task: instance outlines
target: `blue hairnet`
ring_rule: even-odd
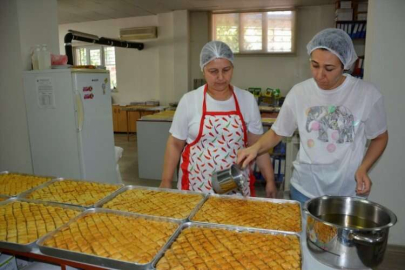
[[[321,48],[326,49],[337,56],[343,64],[345,70],[351,69],[350,68],[358,58],[354,48],[352,40],[348,34],[344,31],[340,29],[333,28],[329,28],[323,30],[314,36],[311,41],[307,45],[307,51],[309,55],[315,50]]]
[[[202,71],[204,67],[204,66],[208,64],[211,61],[218,58],[223,58],[229,60],[232,64],[233,66],[234,55],[232,51],[229,46],[225,43],[220,41],[211,41],[204,45],[200,54],[200,66]]]

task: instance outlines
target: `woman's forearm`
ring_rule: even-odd
[[[170,187],[172,182],[173,176],[175,172],[175,170],[180,159],[180,156],[185,144],[185,141],[182,141],[175,138],[170,135],[168,140],[167,142],[166,149],[164,157],[164,161],[162,177],[162,182],[161,186]]]
[[[360,166],[360,169],[364,170],[365,172],[369,172],[368,171],[382,154],[384,151],[388,142],[388,133],[387,131],[372,140],[371,141],[366,153]]]
[[[270,155],[265,153],[257,157],[256,162],[259,169],[266,182],[274,182],[274,173],[273,168],[271,162]]]
[[[266,132],[263,136],[261,136],[259,140],[253,145],[251,146],[254,147],[257,151],[258,155],[260,155],[268,151],[275,146],[282,140],[282,136],[277,135],[271,128],[270,130]]]

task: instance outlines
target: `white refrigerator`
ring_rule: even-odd
[[[24,73],[24,85],[30,144],[34,173],[38,175],[49,175],[67,178],[82,179],[107,183],[118,183],[116,168],[112,116],[111,94],[108,70],[102,70],[57,69],[43,71],[28,71]]]

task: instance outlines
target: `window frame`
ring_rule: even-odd
[[[111,47],[115,48],[114,46],[96,45],[89,45],[81,44],[73,47],[74,52],[73,53],[73,59],[74,65],[77,65],[77,51],[80,49],[86,49],[86,60],[88,64],[86,65],[91,65],[90,62],[90,50],[95,49],[101,50],[100,51],[100,65],[106,67],[105,62],[105,48]],[[113,91],[118,88],[118,82],[117,77],[115,77],[116,85],[114,88],[111,84],[110,86],[112,91]],[[116,51],[114,48],[115,60],[115,69],[117,68],[116,59]],[[112,81],[111,79],[111,83],[112,85]]]
[[[266,52],[265,49],[267,49],[267,42],[268,38],[267,34],[268,20],[266,20],[266,16],[262,16],[263,23],[262,34],[263,35],[262,42],[262,51],[250,51],[234,52],[234,55],[243,56],[259,55],[276,56],[296,56],[297,52],[297,45],[296,47],[297,39],[297,9],[291,8],[289,9],[265,9],[242,11],[213,11],[209,13],[209,40],[214,40],[214,30],[213,15],[222,14],[231,14],[254,13],[264,13],[268,12],[289,11],[293,12],[293,16],[292,29],[293,31],[291,45],[291,52]],[[242,36],[241,31],[239,31],[239,48],[241,48],[241,44]],[[239,21],[238,29],[241,29],[241,19]]]

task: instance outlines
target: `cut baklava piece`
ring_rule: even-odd
[[[89,207],[93,205],[102,199],[115,191],[120,188],[120,186],[111,184],[88,182],[84,181],[72,180],[63,180],[61,181],[56,181],[40,189],[38,189],[28,195],[27,198],[32,199],[46,201],[52,201],[62,203],[72,204]]]
[[[210,197],[191,220],[195,221],[225,224],[250,227],[277,230],[299,232],[301,231],[301,215],[299,203],[280,203],[264,201],[258,201],[234,198]]]
[[[12,173],[6,174],[0,174],[0,194],[11,196],[15,196],[21,193],[38,186],[52,179],[49,177],[42,177],[31,175],[16,174]]]
[[[68,209],[60,207],[40,204],[16,201],[14,201],[0,206],[0,227],[7,233],[0,235],[0,241],[12,242],[19,244],[27,244],[35,241],[49,232],[55,229],[54,221],[45,215],[46,219],[40,214],[48,211],[57,213],[61,216],[66,216],[67,221],[74,216],[78,215],[80,211]]]
[[[137,213],[176,218],[183,219],[187,218],[191,212],[203,198],[201,194],[189,194],[154,190],[138,189],[129,189],[115,197],[115,198],[103,205],[103,208],[107,208],[111,209]]]
[[[76,220],[63,230],[58,232],[44,242],[44,246],[52,245],[56,241],[56,248],[71,250],[68,244],[66,247],[63,242],[60,242],[61,246],[59,248],[57,239],[63,239],[66,234],[66,230],[75,237],[69,238],[80,248],[82,253],[113,259],[143,264],[150,262],[167,241],[179,225],[175,223],[147,219],[139,217],[127,216],[110,213],[91,213]],[[141,232],[138,228],[147,228]]]
[[[300,269],[300,248],[298,236],[265,234],[256,232],[240,232],[214,228],[195,227],[191,227],[183,230],[178,237],[157,264],[156,269],[172,269],[187,265],[187,269],[195,268],[208,269],[285,269]],[[211,234],[215,235],[217,240],[202,248],[200,244],[201,238],[200,236],[209,238]],[[269,252],[277,255],[274,259],[269,258]],[[270,247],[267,251],[261,249],[262,246]],[[298,257],[293,256],[292,254],[298,254]],[[275,252],[276,251],[281,247],[281,251]],[[192,267],[187,263],[192,262]],[[200,241],[194,241],[198,238]]]

